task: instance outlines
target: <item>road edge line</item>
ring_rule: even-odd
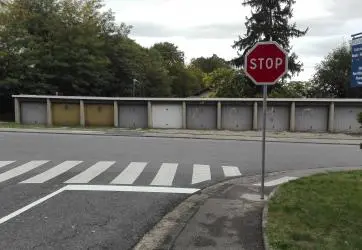
[[[25,212],[42,203],[50,199],[68,189],[67,188],[66,186],[65,186],[33,202],[11,213],[1,218],[0,219],[0,225],[8,221]]]

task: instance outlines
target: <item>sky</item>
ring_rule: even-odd
[[[158,42],[172,42],[185,52],[185,57],[187,62],[194,58],[203,56],[207,57],[215,54],[228,60],[237,57],[237,50],[232,48],[233,43],[237,40],[239,35],[245,34],[245,17],[250,15],[250,9],[242,6],[242,0],[104,0],[105,8],[110,9],[114,12],[117,22],[122,22],[133,26],[130,37],[146,48]],[[293,51],[297,53],[299,60],[304,63],[303,71],[292,80],[308,80],[313,76],[315,66],[334,48],[345,42],[349,42],[351,34],[362,32],[362,0],[296,0],[294,7],[294,16],[292,21],[297,23],[298,28],[302,29],[309,28],[309,32],[306,36],[292,40]]]

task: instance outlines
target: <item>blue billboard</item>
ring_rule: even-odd
[[[356,36],[352,38],[352,72],[351,87],[362,87],[362,36]]]

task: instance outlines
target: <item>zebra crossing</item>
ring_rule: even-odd
[[[145,171],[152,176],[146,185],[153,186],[173,186],[177,177],[188,171],[178,171],[179,168],[184,167],[180,163],[162,163],[156,169],[152,168],[146,169],[152,163],[146,162],[130,162],[125,165],[115,161],[99,161],[94,163],[90,163],[82,161],[71,161],[69,160],[56,164],[48,160],[35,160],[20,164],[15,161],[0,161],[0,184],[7,181],[15,179],[18,184],[40,184],[59,180],[60,183],[69,184],[91,184],[95,179],[103,174],[112,175],[112,180],[102,184],[109,185],[135,185],[135,183]],[[214,166],[202,164],[191,164],[192,166],[189,171],[192,171],[188,185],[193,185],[206,182],[212,180],[212,173],[216,168],[220,168],[220,171],[216,170],[217,175],[224,174],[218,178],[224,178],[237,177],[242,175],[238,166]],[[82,171],[75,170],[82,164],[86,164],[86,169]],[[75,174],[64,182],[64,177],[61,176],[66,174]],[[46,169],[40,168],[46,166]],[[123,168],[115,168],[115,166]],[[184,180],[186,176],[182,176]],[[109,170],[113,167],[112,171]]]

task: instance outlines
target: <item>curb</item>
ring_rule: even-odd
[[[22,129],[0,128],[0,132],[25,133],[53,134],[74,135],[82,135],[105,136],[112,136],[135,137],[160,138],[187,139],[211,140],[230,141],[239,141],[260,142],[262,138],[258,137],[253,137],[235,138],[226,136],[222,137],[210,137],[213,135],[197,135],[191,134],[182,136],[175,134],[169,134],[155,133],[135,131],[122,131],[118,132],[112,131],[93,131],[85,130],[87,131],[77,130],[53,130],[49,129],[49,131],[42,129]],[[292,137],[284,138],[280,138],[270,137],[266,139],[266,142],[271,143],[271,142],[278,143],[286,143],[309,144],[336,145],[360,146],[361,144],[358,139],[342,139],[338,140],[328,139],[318,139],[314,140],[307,138],[290,138]]]
[[[267,230],[268,214],[269,202],[279,189],[280,185],[276,187],[275,187],[271,193],[270,194],[267,202],[265,203],[262,214],[262,236],[265,250],[273,250],[270,245],[269,242],[267,235]]]
[[[254,182],[253,178],[257,178],[259,175],[245,177],[239,177],[220,182],[218,183],[200,190],[192,195],[175,207],[172,211],[168,213],[149,231],[148,231],[132,249],[135,250],[169,250],[173,248],[178,237],[189,222],[198,211],[202,204],[210,197],[216,193],[226,189],[231,185],[242,182],[245,180],[252,180],[249,182]],[[246,184],[248,181],[245,181]]]
[[[311,144],[334,145],[340,145],[359,146],[360,142],[356,139],[351,140],[345,139],[340,140],[324,139],[320,139],[326,141],[317,141],[309,139],[284,138],[276,138],[270,137],[266,138],[266,142],[271,143],[271,142],[278,143],[286,143],[307,144]],[[225,138],[210,137],[199,135],[195,135],[185,136],[166,134],[158,135],[148,134],[144,134],[143,137],[159,138],[163,138],[186,139],[190,139],[213,140],[236,141],[261,142],[261,138],[257,137],[253,138]]]

